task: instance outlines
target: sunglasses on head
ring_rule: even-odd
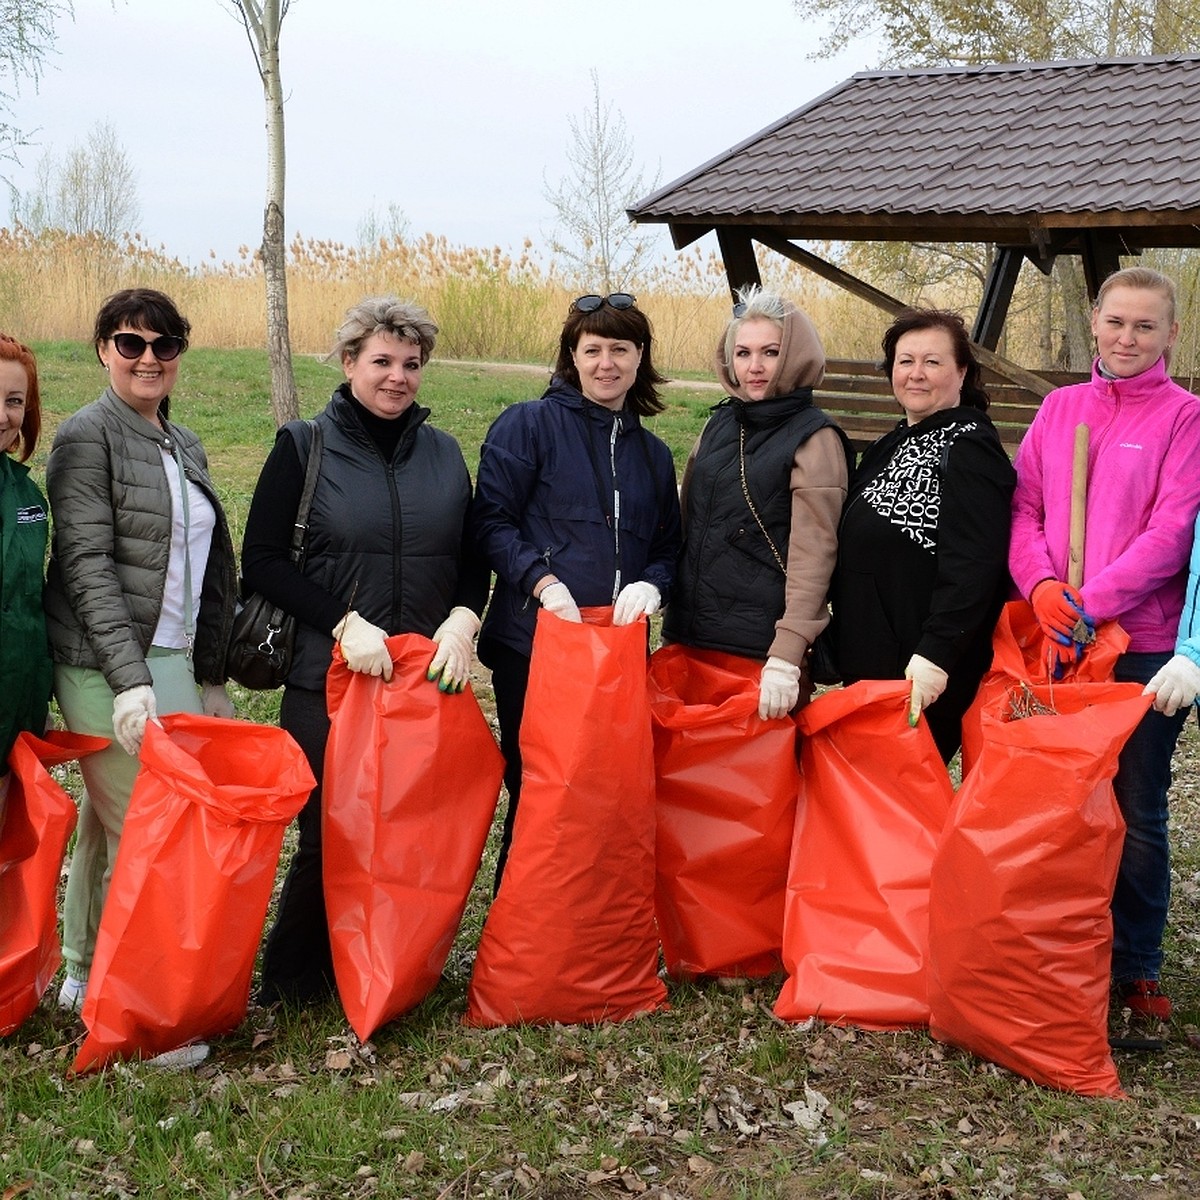
[[[128,360],[140,359],[148,346],[156,360],[160,362],[168,362],[177,358],[184,349],[184,339],[173,335],[161,335],[150,341],[138,334],[126,332],[113,334],[111,341],[119,356]]]
[[[579,297],[572,304],[571,309],[586,313],[597,311],[605,304],[617,310],[624,310],[634,307],[637,299],[631,293],[617,292],[604,296],[590,294]]]

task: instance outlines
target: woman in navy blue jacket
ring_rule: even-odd
[[[575,300],[563,325],[554,377],[542,398],[508,407],[492,424],[482,448],[473,508],[473,530],[497,578],[479,641],[479,659],[492,670],[509,801],[496,877],[498,887],[511,839],[521,782],[519,740],[536,614],[539,605],[562,619],[579,621],[579,606],[614,606],[614,624],[626,624],[657,611],[668,599],[680,540],[679,502],[672,456],[666,444],[643,427],[640,420],[663,410],[656,386],[665,382],[652,365],[652,328],[630,294],[618,292],[608,296],[588,295]]]

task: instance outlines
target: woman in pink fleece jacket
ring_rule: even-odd
[[[1016,456],[1017,481],[1009,565],[1018,589],[1031,600],[1046,638],[1060,647],[1060,657],[1079,651],[1070,634],[1080,615],[1093,622],[1118,621],[1130,636],[1129,651],[1118,660],[1115,679],[1157,685],[1172,656],[1183,601],[1193,524],[1200,506],[1200,400],[1169,379],[1166,362],[1178,334],[1174,284],[1163,274],[1144,268],[1126,268],[1104,280],[1091,317],[1098,353],[1089,382],[1058,389],[1047,395]],[[1152,708],[1123,749],[1113,787],[1128,827],[1113,904],[1114,934],[1112,973],[1120,1002],[1139,1015],[1167,1020],[1172,1006],[1158,984],[1169,895],[1167,806],[1172,754],[1188,710],[1169,715]],[[1066,585],[1074,430],[1082,422],[1090,427],[1084,582],[1078,590]]]

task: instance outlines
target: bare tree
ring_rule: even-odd
[[[635,149],[621,113],[602,101],[597,71],[591,70],[592,101],[582,118],[568,117],[571,139],[567,154],[569,173],[554,189],[547,184],[543,194],[555,210],[559,226],[550,239],[551,249],[563,257],[574,280],[584,287],[600,286],[607,292],[629,286],[651,254],[651,237],[638,231],[626,216],[626,208],[657,185],[657,177],[648,185],[643,183],[643,171],[635,166]]]
[[[52,228],[79,235],[96,233],[111,243],[136,228],[140,215],[134,168],[112,125],[98,121],[90,130],[85,143],[75,143],[60,163],[51,152],[43,155],[37,166],[34,187],[24,194],[13,193],[12,216],[34,232]]]
[[[373,203],[360,219],[357,225],[358,245],[363,252],[371,256],[377,255],[385,241],[393,245],[401,244],[408,238],[411,228],[409,219],[397,203],[391,201],[383,212]]]
[[[15,160],[17,148],[27,144],[26,135],[9,123],[10,107],[22,79],[30,80],[36,86],[40,78],[46,56],[52,51],[55,37],[55,22],[62,16],[73,16],[73,4],[68,0],[0,0],[0,159]]]
[[[284,206],[286,171],[283,88],[281,79],[279,41],[282,23],[289,9],[289,0],[232,0],[246,31],[263,86],[266,108],[267,154],[267,185],[263,224],[262,256],[266,291],[268,348],[271,372],[271,401],[277,427],[299,416],[299,406],[292,362],[289,330]]]

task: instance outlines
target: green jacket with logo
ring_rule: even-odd
[[[42,734],[52,682],[52,669],[42,605],[43,567],[49,526],[46,501],[30,477],[28,468],[7,454],[0,454],[0,775],[6,768],[7,756],[16,737],[23,729]]]

